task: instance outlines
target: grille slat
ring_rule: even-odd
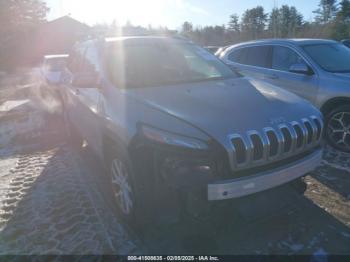
[[[296,133],[296,149],[301,149],[304,144],[305,135],[300,125],[296,123],[292,125],[294,126],[293,127]]]
[[[254,130],[247,131],[247,134],[235,134],[230,136],[233,152],[231,162],[234,168],[242,169],[251,165],[256,165],[262,162],[267,162],[285,158],[295,151],[305,150],[310,147],[313,146],[321,139],[323,126],[322,120],[312,115],[310,118],[303,118],[300,122],[294,121],[284,124],[279,125],[278,128],[267,127],[261,132]]]
[[[241,164],[245,162],[246,160],[245,146],[243,141],[241,137],[236,137],[231,140],[235,150],[234,152],[235,152],[236,163],[239,164]]]
[[[278,139],[275,132],[272,130],[268,130],[266,133],[270,143],[269,157],[273,157],[277,155],[278,153],[279,144]]]
[[[320,120],[315,117],[311,117],[317,128],[316,136],[316,140],[319,140],[321,138],[322,132],[322,122],[318,121]]]
[[[310,124],[312,128],[312,143],[313,145],[316,141],[317,137],[317,126],[314,121],[309,121]]]
[[[275,129],[277,130],[274,130],[276,134],[278,141],[278,149],[277,154],[276,158],[277,157],[283,154],[284,149],[285,145],[285,140],[283,135],[280,129]]]
[[[307,145],[311,144],[313,137],[313,130],[312,125],[311,125],[309,120],[305,119],[303,119],[303,123],[307,131],[306,142]]]
[[[284,126],[279,129],[281,130],[284,140],[284,144],[283,153],[287,153],[291,151],[292,147],[292,141],[293,139],[290,130],[285,126]]]
[[[269,157],[270,150],[271,146],[271,143],[268,137],[267,132],[271,129],[265,128],[263,133],[261,137],[263,145],[263,159],[261,160],[266,161],[268,161]]]
[[[264,146],[261,137],[257,134],[253,134],[250,136],[253,146],[253,161],[261,160],[263,158],[263,154]]]

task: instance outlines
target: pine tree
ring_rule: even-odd
[[[298,30],[303,24],[303,18],[301,14],[297,10],[294,6],[289,7],[288,5],[284,5],[280,8],[274,8],[270,15],[268,28],[274,37],[295,37]]]
[[[277,8],[273,8],[270,14],[269,19],[269,23],[268,28],[270,32],[272,32],[273,37],[275,38],[280,37],[280,21],[281,23],[280,14],[280,10]]]
[[[243,31],[249,36],[253,39],[255,39],[261,36],[265,29],[267,20],[267,15],[264,11],[264,9],[261,5],[251,9],[247,9],[243,15],[242,18],[241,25],[242,31]]]
[[[348,0],[342,0],[340,3],[340,8],[336,16],[334,28],[333,32],[332,37],[338,40],[346,39],[350,37],[350,1]]]
[[[319,7],[319,8],[312,12],[316,14],[315,21],[319,23],[326,23],[334,19],[335,16],[337,11],[337,6],[336,4],[337,0],[320,0]]]
[[[230,17],[230,19],[228,25],[228,29],[229,31],[237,33],[240,32],[239,16],[236,14],[232,14]]]

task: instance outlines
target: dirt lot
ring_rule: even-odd
[[[141,234],[130,229],[126,224],[119,220],[111,199],[103,169],[86,147],[79,150],[72,148],[66,141],[60,111],[60,104],[46,87],[40,88],[40,80],[36,77],[34,72],[9,75],[0,79],[0,254],[171,254],[202,253],[209,254],[312,254],[316,255],[337,254],[350,254],[350,155],[338,152],[326,147],[322,167],[306,178],[308,189],[304,197],[283,188],[269,192],[258,197],[246,199],[240,206],[230,206],[221,212],[215,222],[197,224],[189,223],[178,223],[166,224],[158,223]]]

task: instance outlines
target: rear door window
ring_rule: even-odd
[[[273,48],[272,61],[272,68],[278,70],[285,71],[289,71],[291,65],[295,64],[299,64],[301,63],[306,64],[304,60],[294,51],[291,49],[287,47],[279,46],[274,46]]]
[[[228,60],[230,60],[230,61],[242,64],[245,64],[246,58],[247,50],[246,48],[243,48],[236,50],[232,52],[228,55]]]

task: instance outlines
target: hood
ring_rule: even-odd
[[[284,121],[288,121],[299,120],[304,117],[315,115],[319,116],[319,112],[309,103],[293,94],[264,82],[246,78],[236,78],[227,80],[202,82],[183,85],[175,85],[162,87],[131,89],[127,90],[127,95],[135,99],[152,107],[181,119],[198,128],[210,136],[218,140],[226,138],[229,134],[236,133],[244,133],[248,130],[255,130],[259,131],[266,127],[273,127]]]

